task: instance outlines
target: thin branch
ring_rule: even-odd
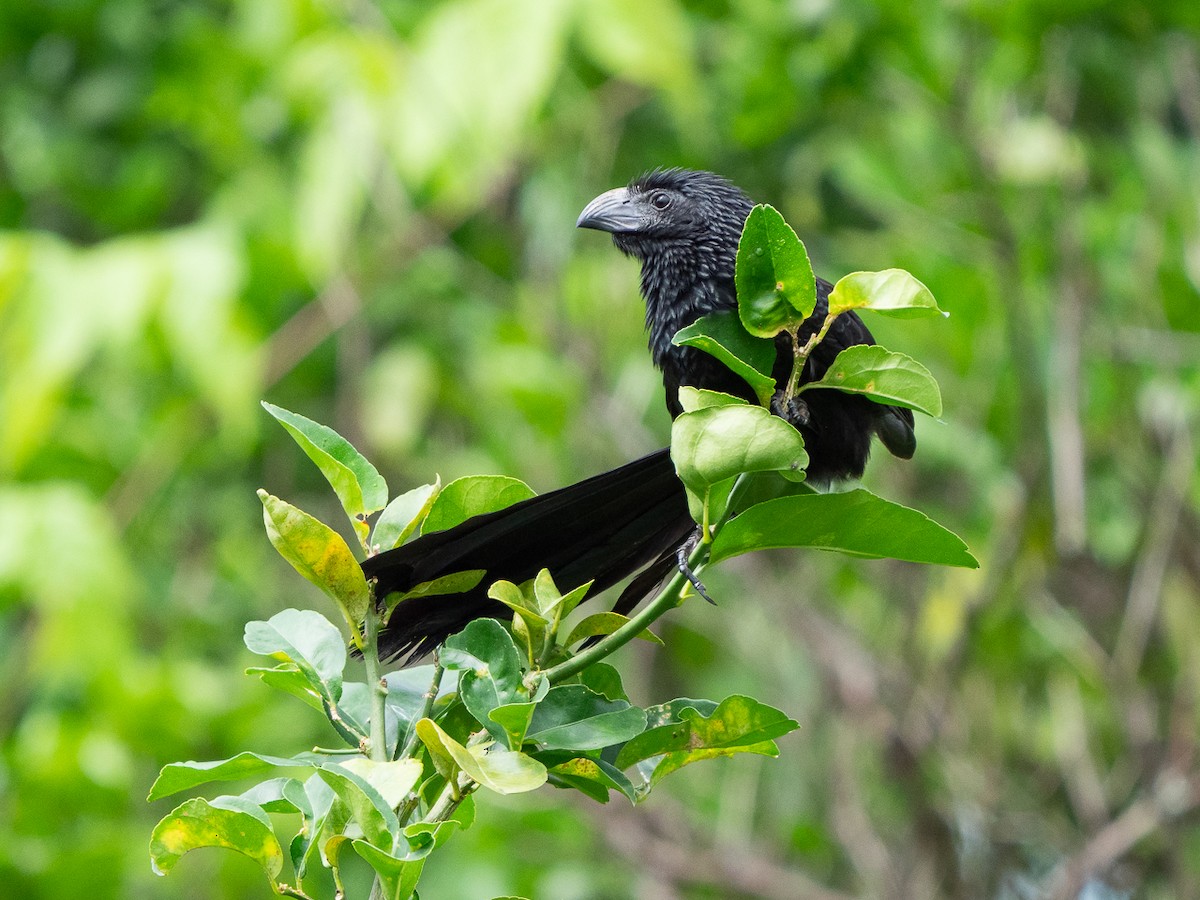
[[[696,835],[686,829],[687,816],[682,809],[665,809],[665,799],[651,808],[629,808],[615,804],[604,808],[600,815],[607,843],[622,856],[664,880],[676,885],[709,885],[717,887],[723,895],[745,895],[771,900],[850,900],[850,895],[824,886],[807,874],[763,854],[750,842],[734,847],[724,845],[713,848],[699,845]]]
[[[267,347],[268,360],[265,386],[270,387],[277,383],[327,339],[355,317],[362,309],[361,299],[353,285],[344,275],[338,275],[331,280],[314,300],[302,307],[271,335]]]
[[[544,671],[542,675],[553,685],[569,678],[608,656],[632,640],[656,620],[682,602],[684,589],[690,582],[683,571],[679,570],[656,597],[619,628],[591,647]],[[711,545],[702,542],[697,544],[689,559],[689,566],[693,574],[698,576],[702,570]]]
[[[1196,809],[1200,804],[1200,772],[1185,776],[1174,770],[1167,770],[1156,779],[1153,792],[1134,801],[1121,814],[1098,831],[1077,853],[1060,864],[1046,880],[1044,890],[1037,895],[1057,900],[1068,900],[1077,896],[1087,882],[1108,870],[1137,844],[1171,820]]]
[[[1113,663],[1118,673],[1130,679],[1139,667],[1158,611],[1162,587],[1180,519],[1195,471],[1194,447],[1188,424],[1181,421],[1176,427],[1169,443],[1156,492],[1151,504],[1141,550],[1131,577],[1124,616],[1113,651]]]
[[[418,716],[413,720],[410,732],[401,750],[396,757],[397,759],[410,757],[416,747],[418,737],[415,727],[416,722],[429,717],[435,700],[439,691],[444,669],[439,657],[439,652],[434,650],[434,671],[430,686],[424,695],[422,707]]]
[[[369,758],[378,762],[387,761],[385,700],[387,693],[387,687],[381,676],[378,649],[378,638],[380,625],[379,614],[375,606],[372,592],[372,600],[365,619],[365,645],[363,649],[363,656],[366,670],[366,679],[371,701],[369,749]]]
[[[1059,302],[1055,306],[1055,341],[1048,365],[1046,417],[1050,457],[1055,543],[1059,553],[1072,556],[1082,552],[1086,543],[1086,520],[1085,453],[1081,412],[1081,350],[1083,323],[1083,293],[1077,279],[1067,277],[1061,285]]]

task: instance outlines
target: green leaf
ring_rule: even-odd
[[[389,616],[398,604],[410,599],[420,597],[448,595],[468,591],[476,586],[486,574],[486,570],[478,569],[451,573],[417,585],[406,591],[395,591],[387,595],[387,606]]]
[[[337,798],[333,791],[315,772],[302,784],[311,814],[304,819],[302,828],[289,845],[289,852],[298,877],[303,877],[315,849],[319,852],[330,835],[341,830],[348,820],[348,812],[344,806],[335,802]]]
[[[724,310],[705,316],[677,332],[672,339],[672,344],[697,348],[715,357],[749,385],[763,406],[768,405],[775,389],[775,381],[772,375],[776,354],[774,340],[750,335],[734,310]]]
[[[340,699],[342,691],[342,677],[346,662],[346,648],[341,633],[325,617],[314,611],[286,609],[266,621],[251,621],[245,625],[244,644],[252,652],[274,658],[296,666],[305,677],[313,690],[327,703],[335,703]]]
[[[474,516],[500,510],[536,495],[523,481],[507,476],[467,476],[455,480],[443,487],[434,500],[421,528],[423,534],[449,529]]]
[[[342,684],[342,695],[335,707],[328,703],[323,703],[322,710],[334,728],[350,747],[357,749],[362,745],[363,738],[369,735],[369,725],[371,701],[371,691],[364,682],[349,681]],[[385,721],[388,741],[394,740],[395,735],[394,725]]]
[[[611,664],[600,662],[592,665],[584,670],[577,676],[578,682],[586,686],[610,700],[630,700],[623,686],[619,671]]]
[[[784,330],[794,330],[813,312],[816,302],[815,278],[808,255],[802,243],[777,211],[770,206],[758,205],[748,215],[738,246],[735,275],[739,317],[748,334],[761,338],[770,338]]]
[[[347,514],[365,538],[367,526],[361,521],[363,517],[385,506],[388,492],[386,482],[372,464],[368,461],[347,441],[331,429],[302,416],[263,401],[262,405],[288,432],[316,465],[334,489]]]
[[[869,558],[890,558],[914,562],[978,568],[978,563],[960,538],[920,512],[881,498],[863,489],[848,492],[786,497],[752,506],[727,523],[716,537],[712,548],[711,563],[756,550],[783,547],[809,547]]]
[[[629,621],[629,617],[613,612],[603,612],[590,615],[575,625],[563,646],[569,647],[577,642],[596,636],[611,634]],[[664,647],[665,643],[648,629],[644,629],[635,637]]]
[[[300,574],[319,587],[335,602],[352,629],[357,632],[358,624],[365,616],[369,603],[369,591],[361,568],[342,537],[314,517],[260,489],[258,495],[264,506],[264,521],[269,539],[278,551]]]
[[[418,737],[427,749],[436,771],[446,782],[451,783],[456,781],[460,767],[454,755],[450,750],[447,742],[454,740],[430,718],[422,718],[414,724]]]
[[[747,404],[744,399],[725,393],[703,389],[699,389],[686,385],[680,387],[678,393],[679,402],[684,412],[692,412],[706,408]]]
[[[415,488],[395,498],[388,504],[375,522],[371,538],[371,545],[382,552],[401,545],[421,526],[441,488],[440,478],[433,483]]]
[[[366,838],[372,845],[383,848],[391,848],[394,836],[399,832],[399,824],[394,811],[378,790],[359,775],[339,763],[329,763],[317,771],[317,775],[330,787],[348,810],[352,819],[358,824]]]
[[[942,414],[942,402],[939,388],[931,373],[917,361],[901,353],[893,352],[877,345],[855,345],[842,350],[821,379],[801,386],[800,391],[818,388],[834,388],[844,392],[861,394],[878,403],[909,408],[936,418]]]
[[[407,900],[412,896],[423,867],[425,858],[437,848],[443,845],[456,830],[469,828],[474,816],[474,799],[467,795],[451,818],[437,823],[415,823],[404,828],[402,834],[407,844],[407,851],[403,854],[390,853],[373,846],[365,841],[355,840],[352,845],[362,858],[370,864],[380,877],[384,897],[396,900]]]
[[[728,405],[701,409],[679,415],[672,425],[671,453],[677,472],[689,491],[689,506],[696,521],[704,521],[703,508],[708,505],[707,521],[712,522],[722,517],[734,477],[743,472],[785,470],[799,472],[808,464],[801,435],[790,425],[764,408],[747,405]]]
[[[150,853],[153,869],[159,875],[166,875],[186,852],[203,847],[221,847],[237,851],[258,862],[270,880],[274,881],[282,869],[283,853],[266,813],[254,804],[237,797],[219,797],[210,802],[199,798],[185,801],[157,824],[151,836]]]
[[[294,664],[286,663],[275,667],[250,667],[244,670],[247,675],[257,675],[266,684],[298,698],[311,707],[319,711],[324,711],[325,705],[320,695],[313,686],[308,677]]]
[[[505,731],[488,716],[496,707],[530,700],[522,684],[521,658],[513,639],[499,623],[491,619],[476,619],[461,632],[447,639],[439,657],[446,668],[462,670],[459,687],[460,696],[468,710],[498,740],[505,740]]]
[[[394,808],[398,806],[413,789],[421,778],[423,766],[419,761],[412,759],[405,759],[393,761],[376,761],[365,758],[350,758],[337,762],[339,767],[356,775],[376,790],[388,806]]]
[[[362,840],[352,840],[352,847],[377,873],[382,891],[381,896],[387,900],[410,900],[414,893],[425,863],[425,857],[411,858],[399,858]]]
[[[593,582],[589,581],[572,589],[565,596],[559,591],[548,569],[542,568],[534,578],[533,586],[538,612],[547,619],[559,620],[563,617],[570,614],[586,595]]]
[[[313,813],[312,806],[303,784],[298,779],[287,777],[278,777],[269,779],[253,786],[239,795],[244,800],[261,808],[266,812],[289,813],[298,813],[311,820]]]
[[[494,583],[489,587],[488,596],[502,603],[514,612],[513,630],[520,642],[524,644],[531,662],[543,647],[550,627],[550,622],[537,610],[538,602],[533,594],[532,585],[527,583],[525,590],[510,582],[502,580]]]
[[[901,269],[888,269],[875,272],[856,272],[846,275],[837,282],[831,292],[828,301],[830,315],[837,315],[849,310],[868,309],[893,317],[908,318],[938,314],[949,315],[938,308],[936,301],[928,288],[906,271]]]
[[[147,801],[152,801],[208,782],[235,780],[257,776],[269,771],[281,769],[312,768],[324,760],[310,753],[291,758],[271,756],[245,751],[227,759],[202,762],[191,761],[171,763],[163,767],[150,790]]]
[[[649,729],[626,743],[617,756],[616,766],[622,770],[639,761],[661,756],[648,782],[651,787],[669,773],[697,760],[746,752],[772,756],[779,755],[773,740],[796,729],[799,724],[778,710],[745,696],[733,695],[724,700],[708,715],[689,705],[672,709],[678,720]]]
[[[456,766],[481,785],[498,793],[507,794],[531,791],[545,783],[547,776],[545,767],[527,754],[502,749],[497,744],[488,749],[478,745],[467,748],[457,742],[430,719],[422,719],[417,724],[417,732],[423,743],[437,756],[452,759]]]
[[[521,702],[494,707],[488,714],[489,718],[503,729],[505,743],[511,750],[519,750],[523,743],[535,709],[538,704],[534,702]]]
[[[525,739],[536,742],[546,749],[589,750],[600,749],[626,741],[643,731],[646,725],[646,712],[622,700],[610,700],[582,685],[567,684],[551,688],[535,709]]]
[[[626,775],[604,760],[581,756],[575,757],[550,766],[548,760],[539,753],[539,759],[549,766],[548,771],[551,783],[559,787],[569,787],[580,791],[600,803],[607,803],[609,799],[609,791],[615,789],[628,798],[631,803],[636,803],[638,798],[637,790]]]

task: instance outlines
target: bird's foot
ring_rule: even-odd
[[[801,398],[793,396],[790,400],[785,402],[783,389],[775,392],[771,399],[770,408],[772,413],[782,418],[797,427],[807,425],[810,420],[810,414],[808,406]]]
[[[688,580],[692,586],[701,597],[709,603],[715,606],[716,602],[709,596],[705,587],[691,568],[689,562],[690,553],[695,547],[699,539],[699,533],[697,530],[683,545],[678,548],[676,556],[678,569]]]

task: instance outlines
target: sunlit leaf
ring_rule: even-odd
[[[676,345],[694,347],[713,356],[749,384],[762,406],[768,404],[775,389],[775,381],[771,374],[776,358],[775,343],[770,338],[756,337],[748,332],[735,311],[724,310],[703,317],[675,334],[671,341]]]
[[[455,831],[468,828],[474,818],[474,799],[468,795],[449,819],[435,823],[415,823],[402,829],[404,852],[388,852],[361,840],[353,840],[352,847],[378,873],[383,897],[389,900],[410,900],[428,855],[446,842]]]
[[[528,755],[503,749],[498,744],[487,748],[480,746],[465,747],[456,741],[430,719],[424,719],[417,723],[417,731],[423,743],[439,756],[448,757],[471,778],[486,788],[502,794],[519,793],[534,790],[544,784],[547,776],[545,767]]]
[[[502,603],[514,611],[513,631],[525,644],[531,658],[540,651],[544,644],[550,623],[537,609],[539,603],[533,594],[532,585],[528,583],[526,591],[511,582],[501,580],[494,583],[489,587],[488,596]]]
[[[449,529],[474,516],[499,510],[536,495],[523,481],[507,476],[480,476],[460,477],[445,485],[435,498],[421,528],[423,534]]]
[[[735,275],[739,317],[748,334],[761,338],[770,338],[786,329],[794,330],[812,313],[816,303],[816,287],[814,274],[805,247],[779,213],[770,206],[758,205],[748,215],[738,246]]]
[[[561,593],[548,570],[543,568],[536,575],[533,582],[534,593],[538,610],[544,618],[558,620],[570,614],[586,595],[593,582],[591,581],[573,588],[565,595]]]
[[[375,522],[371,537],[371,544],[382,552],[401,545],[418,530],[429,511],[441,487],[439,478],[434,483],[415,488],[395,498],[388,504]]]
[[[219,797],[210,802],[199,798],[186,801],[161,820],[154,829],[151,837],[150,852],[153,869],[157,874],[166,875],[185,853],[203,847],[219,847],[237,851],[257,861],[271,881],[279,875],[283,865],[283,851],[273,832],[268,816],[262,809],[239,797]]]
[[[679,403],[685,413],[707,408],[743,404],[747,404],[744,399],[725,393],[703,389],[699,389],[686,385],[680,387],[678,394]]]
[[[650,781],[651,787],[667,774],[697,760],[746,752],[772,756],[779,755],[773,740],[797,728],[799,724],[778,710],[745,696],[734,695],[725,699],[707,714],[689,705],[675,705],[670,712],[676,720],[651,728],[627,742],[618,755],[616,762],[617,768],[624,769],[640,761],[661,756],[654,768]]]
[[[305,676],[316,693],[328,702],[336,703],[340,699],[342,688],[342,676],[346,661],[346,647],[340,632],[326,619],[315,611],[286,609],[266,621],[251,621],[245,625],[244,643],[251,652],[269,656],[295,665]]]
[[[689,491],[689,503],[694,519],[702,522],[703,508],[707,502],[709,522],[721,517],[734,477],[743,472],[786,470],[798,473],[808,464],[801,435],[790,425],[764,408],[747,405],[729,405],[705,408],[677,416],[672,427],[671,454],[680,477]]]
[[[334,489],[343,507],[352,520],[357,520],[384,507],[387,502],[387,484],[373,465],[347,441],[332,429],[300,415],[263,401],[262,405],[288,432],[302,449],[318,467]]]
[[[302,782],[295,778],[285,777],[270,778],[253,786],[239,795],[244,800],[262,809],[266,812],[297,813],[311,819],[313,814],[312,805]]]
[[[803,385],[801,391],[819,388],[834,388],[845,392],[861,394],[878,403],[909,408],[937,418],[942,414],[941,394],[936,381],[928,370],[917,361],[903,354],[890,351],[878,345],[856,345],[841,351],[820,380]]]
[[[920,512],[881,498],[863,489],[848,492],[794,496],[771,500],[751,507],[724,525],[713,543],[711,563],[754,550],[783,547],[806,547],[836,551],[868,558],[890,558],[915,562],[977,568],[978,563],[960,538]]]
[[[521,702],[503,705],[493,708],[488,714],[491,721],[499,725],[504,731],[505,743],[510,749],[519,750],[523,742],[534,712],[538,704],[533,702]]]
[[[420,779],[422,774],[422,765],[418,760],[406,759],[391,761],[377,761],[361,757],[342,760],[337,763],[341,768],[353,773],[373,787],[380,795],[389,807],[397,807],[412,790]]]
[[[152,801],[205,783],[249,778],[277,769],[311,768],[322,763],[322,758],[312,754],[302,754],[296,757],[278,757],[259,754],[246,751],[224,760],[200,762],[191,761],[171,763],[163,767],[151,788],[147,800]]]
[[[828,301],[830,314],[835,315],[849,310],[866,309],[899,318],[908,318],[938,314],[949,315],[940,309],[928,288],[906,271],[901,269],[889,269],[875,272],[856,272],[846,275],[837,282],[831,292]]]
[[[263,490],[259,490],[258,495],[264,506],[264,522],[269,538],[278,551],[300,574],[323,590],[336,604],[352,629],[356,629],[366,613],[369,603],[369,591],[362,569],[342,537],[315,518]]]
[[[379,895],[385,900],[408,900],[413,896],[425,862],[425,854],[416,858],[398,857],[363,840],[354,840],[351,847],[377,872]]]
[[[438,596],[461,593],[474,588],[486,574],[486,570],[479,569],[452,573],[421,583],[406,591],[394,591],[386,596],[389,616],[393,608],[407,600],[420,597]]]
[[[564,644],[568,647],[580,641],[593,637],[611,634],[629,621],[629,617],[610,611],[597,613],[588,616],[575,625]],[[643,640],[663,646],[664,642],[656,635],[647,629],[643,629],[636,637]]]
[[[399,824],[394,811],[378,790],[362,777],[337,763],[328,763],[316,773],[334,792],[348,810],[353,820],[358,824],[366,838],[372,845],[383,848],[390,848],[395,834],[399,831]]]

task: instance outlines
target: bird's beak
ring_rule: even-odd
[[[594,229],[611,233],[636,232],[642,225],[641,218],[632,201],[627,188],[622,187],[610,190],[598,196],[585,207],[577,221],[577,227]]]

